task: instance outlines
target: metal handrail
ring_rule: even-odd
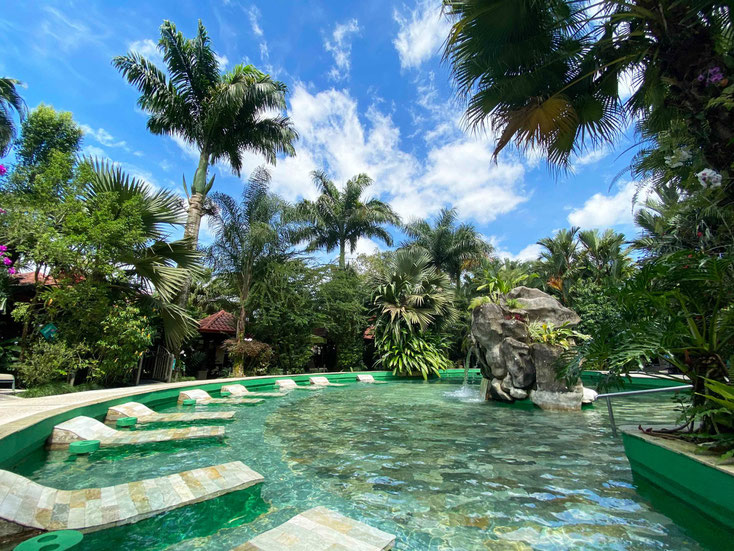
[[[606,400],[608,410],[609,418],[611,424],[613,437],[617,436],[616,426],[611,401],[611,399],[616,397],[654,393],[661,392],[667,392],[685,390],[693,388],[693,385],[682,385],[680,386],[632,391],[619,392],[615,393],[598,394],[596,399],[603,398]]]

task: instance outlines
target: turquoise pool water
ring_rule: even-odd
[[[192,443],[96,452],[87,458],[70,459],[66,452],[40,452],[17,466],[16,471],[44,484],[64,488],[101,486],[162,475],[239,459],[266,477],[260,490],[250,490],[170,513],[137,524],[88,535],[82,549],[198,549],[227,550],[313,506],[324,505],[397,535],[396,550],[432,551],[529,549],[546,550],[587,549],[643,550],[724,549],[732,537],[676,503],[667,503],[652,491],[636,490],[620,440],[611,437],[605,408],[601,405],[578,413],[554,413],[513,408],[479,401],[477,387],[462,388],[457,384],[408,382],[380,385],[352,385],[315,392],[295,391],[283,398],[270,399],[255,407],[240,407],[223,443]],[[675,406],[669,397],[658,396],[619,400],[614,410],[619,423],[672,422],[676,417]],[[206,410],[227,410],[233,406],[208,406]],[[158,409],[163,412],[184,410],[175,406]]]

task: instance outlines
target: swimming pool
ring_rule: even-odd
[[[599,406],[576,413],[554,413],[478,401],[478,386],[465,387],[444,382],[400,382],[381,385],[353,385],[314,392],[293,392],[286,397],[270,399],[254,407],[238,407],[235,421],[227,425],[227,438],[221,443],[164,444],[139,450],[105,450],[72,460],[66,452],[36,452],[12,470],[43,484],[67,489],[99,486],[153,477],[239,459],[266,477],[263,486],[172,512],[132,525],[87,535],[82,549],[229,549],[315,505],[324,505],[398,536],[396,550],[545,549],[723,549],[731,535],[706,525],[706,538],[699,538],[700,519],[689,515],[673,520],[637,492],[620,440],[611,438],[605,409]],[[638,397],[618,401],[614,410],[619,423],[672,422],[676,417],[675,404],[666,396]],[[197,410],[229,410],[234,406],[197,406]],[[193,410],[173,405],[157,409],[162,412]]]

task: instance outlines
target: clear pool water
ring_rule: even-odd
[[[241,492],[208,503],[171,512],[137,524],[88,535],[82,549],[198,549],[227,550],[313,506],[324,505],[397,535],[396,549],[427,551],[486,550],[646,549],[677,550],[725,549],[733,537],[693,513],[645,488],[636,489],[620,440],[612,438],[603,405],[577,413],[554,413],[521,409],[479,401],[477,387],[462,388],[454,383],[403,383],[380,385],[354,385],[315,392],[296,391],[283,398],[270,399],[255,407],[240,407],[223,443],[165,444],[139,451],[123,450],[102,451],[73,461],[65,452],[39,452],[14,469],[44,484],[67,489],[115,484],[239,459],[266,477],[260,489]],[[677,417],[672,399],[659,395],[618,401],[614,411],[620,423],[671,422]],[[165,412],[181,410],[175,406],[158,409]],[[233,406],[211,406],[206,409],[228,409]]]

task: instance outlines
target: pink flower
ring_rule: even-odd
[[[10,267],[9,269],[8,267],[8,273],[12,275],[16,274],[16,269],[14,267]]]
[[[0,164],[0,176],[2,176],[6,174],[7,170],[5,166]]]
[[[3,264],[7,266],[11,265],[12,264],[12,260],[10,258],[6,257],[4,257],[3,260]]]
[[[6,252],[8,249],[9,248],[5,245],[0,245],[0,252]]]
[[[0,208],[0,214],[5,214],[7,211],[4,209]]]

